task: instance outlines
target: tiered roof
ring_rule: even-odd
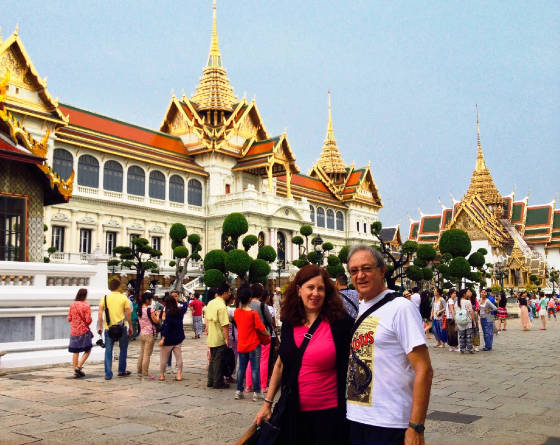
[[[465,199],[476,195],[480,197],[487,206],[495,207],[495,215],[499,217],[501,216],[504,201],[495,185],[489,170],[486,166],[480,140],[480,128],[478,116],[478,110],[477,113],[477,156],[475,168],[471,180],[470,186],[465,195]]]
[[[528,206],[529,197],[516,201],[514,192],[503,198],[496,188],[485,162],[480,141],[480,129],[477,112],[477,160],[469,188],[462,201],[454,203],[452,207],[442,206],[442,214],[430,215],[421,215],[420,221],[410,221],[408,239],[423,243],[435,243],[443,231],[452,228],[461,228],[488,240],[491,246],[511,250],[515,240],[519,248],[531,258],[536,254],[530,249],[530,245],[543,245],[547,248],[560,248],[560,210],[555,209],[555,200],[547,204]]]
[[[45,185],[44,204],[47,205],[68,202],[72,194],[74,175],[74,171],[66,181],[56,173],[46,161],[46,157],[48,146],[49,131],[47,130],[42,140],[37,142],[33,137],[8,109],[5,104],[10,76],[9,70],[0,81],[0,158],[34,165],[38,168],[39,178]]]
[[[213,110],[232,111],[234,104],[238,103],[238,100],[234,93],[229,80],[226,75],[226,70],[223,65],[222,58],[219,48],[217,29],[216,8],[216,0],[214,0],[213,7],[213,19],[211,43],[208,61],[195,93],[190,100],[196,104],[198,111],[209,110]]]
[[[346,166],[339,151],[334,134],[332,121],[331,100],[330,92],[329,90],[328,111],[328,119],[327,132],[321,154],[315,165],[321,168],[326,173],[330,175],[335,174],[339,174],[346,175]]]
[[[59,140],[103,152],[115,154],[139,161],[149,162],[158,165],[207,176],[206,172],[185,152],[185,148],[180,138],[95,113],[62,103],[59,108],[69,117],[69,125],[57,130],[57,136]]]

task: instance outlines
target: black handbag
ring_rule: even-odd
[[[124,325],[121,324],[111,325],[109,313],[107,305],[107,297],[105,294],[104,305],[106,320],[108,327],[108,336],[114,341],[118,341],[122,336],[124,332]]]
[[[246,443],[249,445],[278,445],[283,429],[291,427],[288,424],[290,417],[294,415],[297,408],[298,397],[293,389],[297,382],[286,382],[282,387],[281,395],[273,410],[271,418],[258,427],[254,436]],[[321,321],[319,316],[305,335],[302,343],[298,349],[296,366],[298,371],[293,374],[296,381],[302,362],[303,356],[308,344],[316,330],[319,326]]]

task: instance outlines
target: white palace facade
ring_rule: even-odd
[[[171,242],[168,235],[170,225],[179,221],[187,226],[188,232],[200,234],[204,253],[222,246],[222,221],[230,212],[242,212],[249,220],[249,233],[259,236],[259,242],[277,247],[279,257],[287,266],[299,253],[291,241],[304,223],[313,225],[315,233],[334,244],[336,253],[342,246],[359,241],[373,241],[369,226],[377,219],[382,203],[369,166],[358,168],[343,161],[334,136],[329,98],[327,134],[317,162],[306,175],[301,173],[286,134],[272,135],[266,129],[256,103],[236,96],[227,77],[219,48],[214,5],[210,53],[194,95],[180,97],[172,96],[160,127],[156,130],[138,126],[54,100],[47,88],[46,79],[41,79],[19,36],[18,30],[0,43],[0,77],[10,76],[4,106],[35,139],[46,143],[45,161],[73,189],[69,202],[45,207],[43,221],[46,226],[44,250],[52,246],[57,250],[51,255],[51,262],[77,263],[86,261],[89,254],[99,248],[109,256],[116,245],[127,245],[133,237],[144,237],[163,252],[159,267],[163,274],[172,272],[167,265],[172,257]]]

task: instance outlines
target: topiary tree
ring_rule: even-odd
[[[248,252],[252,246],[258,243],[258,239],[257,236],[253,235],[248,235],[243,238],[242,243],[243,246],[246,252]]]
[[[322,245],[322,247],[323,251],[328,252],[332,251],[334,248],[333,244],[330,242],[324,242]]]
[[[267,245],[260,248],[258,254],[257,258],[260,259],[264,260],[269,263],[271,263],[275,261],[277,256],[276,252],[272,246]]]
[[[418,248],[418,244],[413,241],[405,241],[398,252],[391,251],[389,244],[384,241],[380,235],[382,228],[382,224],[379,220],[371,224],[371,232],[378,242],[378,246],[374,246],[384,255],[386,262],[386,269],[385,280],[386,278],[388,288],[394,288],[398,277],[402,284],[403,280],[404,272],[404,267],[416,252]],[[409,277],[412,281],[418,281],[413,279]]]
[[[131,240],[131,247],[127,246],[116,246],[113,250],[113,254],[118,256],[118,264],[114,264],[114,266],[120,265],[122,268],[134,270],[136,277],[132,280],[133,288],[133,296],[138,299],[144,277],[146,272],[159,273],[158,267],[157,263],[152,260],[161,257],[162,252],[152,248],[146,238],[139,237]]]
[[[311,225],[302,225],[300,228],[300,234],[304,236],[305,238],[305,243],[306,247],[305,248],[305,254],[309,253],[309,242],[308,237],[312,235],[313,233],[313,229]]]
[[[197,234],[192,234],[187,236],[187,229],[185,225],[181,223],[175,223],[170,227],[169,234],[173,251],[174,260],[169,263],[170,267],[175,267],[175,280],[171,290],[178,291],[181,295],[183,292],[183,285],[185,277],[188,271],[188,264],[190,260],[197,261],[201,258],[198,252],[200,252],[202,248],[200,241],[200,236]],[[185,238],[186,238],[191,247],[190,253],[184,242]]]
[[[332,254],[327,257],[327,265],[326,270],[331,278],[336,278],[338,274],[345,273],[345,270],[338,256],[333,254]]]
[[[226,236],[230,237],[232,242],[233,248],[237,249],[239,237],[244,234],[248,231],[248,222],[244,215],[240,213],[235,212],[228,215],[224,220],[222,227],[222,233]]]
[[[351,247],[347,245],[343,247],[340,249],[338,256],[342,264],[347,264],[348,259],[348,255],[350,248]]]
[[[406,276],[412,281],[419,283],[423,280],[424,276],[423,271],[423,269],[415,265],[410,265],[406,270]]]
[[[439,249],[442,254],[449,253],[453,258],[458,257],[466,257],[471,250],[471,242],[469,236],[465,231],[458,229],[449,229],[441,235],[439,243]]]
[[[243,238],[242,242],[244,249],[233,249],[226,252],[221,249],[216,249],[207,253],[204,259],[204,266],[205,272],[203,279],[207,286],[214,287],[227,281],[230,273],[235,274],[241,281],[248,282],[260,282],[264,284],[271,269],[269,263],[275,261],[276,257],[276,252],[273,247],[267,245],[260,248],[257,259],[253,259],[247,252],[259,241],[257,237],[253,235],[248,235]],[[240,236],[247,232],[249,225],[245,217],[239,213],[232,213],[225,218],[222,226],[223,234],[231,238],[233,246],[237,246],[238,240]]]
[[[292,243],[298,246],[298,254],[301,255],[302,253],[302,246],[304,242],[303,238],[301,236],[297,235],[292,238]]]

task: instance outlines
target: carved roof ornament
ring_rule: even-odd
[[[216,9],[216,0],[213,0],[213,20],[211,42],[208,60],[199,83],[191,100],[196,103],[198,111],[206,110],[227,111],[232,111],[234,104],[238,102],[238,98],[236,97],[226,74],[226,70],[222,63],[222,57],[219,48],[217,28]]]
[[[341,174],[346,175],[346,165],[343,160],[338,148],[334,134],[332,121],[331,98],[331,93],[329,90],[328,95],[328,122],[327,131],[321,154],[315,165],[319,167],[327,174]]]
[[[477,156],[475,168],[471,180],[470,186],[465,195],[465,198],[475,196],[479,196],[486,205],[492,208],[494,213],[498,217],[500,218],[503,210],[504,200],[495,185],[489,170],[486,165],[481,145],[480,136],[480,130],[478,114],[478,107],[477,109],[476,115],[477,129]]]

